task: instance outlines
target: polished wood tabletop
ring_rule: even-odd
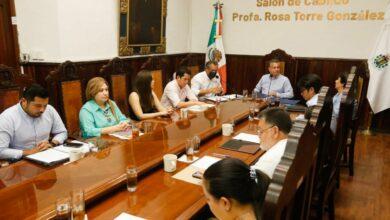
[[[180,153],[184,151],[185,139],[197,135],[203,140],[220,133],[222,123],[240,120],[246,118],[249,112],[249,107],[253,103],[246,101],[236,100],[220,104],[217,108],[212,108],[200,113],[191,113],[187,119],[182,119],[168,123],[157,123],[153,131],[142,136],[131,140],[122,140],[109,136],[103,136],[102,139],[110,141],[112,145],[75,162],[49,169],[26,161],[22,161],[0,169],[0,180],[1,184],[0,195],[0,219],[20,218],[49,218],[55,216],[55,203],[56,199],[67,196],[71,191],[79,189],[84,190],[87,204],[96,199],[123,185],[125,180],[125,167],[131,164],[135,164],[141,175],[159,175],[154,172],[146,173],[156,167],[160,166],[162,162],[162,156],[167,153]],[[261,102],[261,107],[266,107]]]
[[[138,183],[136,192],[132,193],[128,192],[126,186],[121,187],[118,191],[93,204],[92,207],[88,207],[87,212],[89,219],[113,219],[124,212],[144,218],[149,219],[189,219],[197,213],[206,205],[201,186],[189,183],[174,178],[172,177],[190,164],[178,162],[176,171],[172,173],[168,173],[164,171],[162,166],[152,173],[140,179]],[[241,132],[256,134],[256,129],[246,121],[235,127],[235,133],[228,137],[220,135],[212,138],[201,145],[200,150],[199,157],[206,155],[217,157],[224,155],[241,159],[248,164],[252,163],[264,153],[261,149],[254,155],[220,148],[221,145],[230,139],[235,135]]]

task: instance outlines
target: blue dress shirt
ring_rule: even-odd
[[[60,117],[54,108],[50,105],[48,105],[43,114],[39,117],[35,118],[28,115],[23,109],[20,103],[19,103],[5,110],[0,116],[0,159],[11,159],[15,160],[20,159],[23,155],[23,150],[35,148],[38,143],[49,139],[51,133],[54,135],[53,140],[63,143],[67,138],[67,131]]]
[[[277,93],[277,97],[284,98],[293,98],[294,94],[293,93],[293,89],[290,82],[288,78],[282,75],[278,75],[277,77],[270,77],[270,73],[262,76],[260,80],[256,86],[254,90],[256,93],[260,93],[263,95],[268,95],[270,91],[274,91]]]

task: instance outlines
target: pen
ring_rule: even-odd
[[[227,155],[215,153],[212,153],[213,155],[214,156],[222,158],[228,158],[231,156]]]

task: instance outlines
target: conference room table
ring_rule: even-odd
[[[122,140],[105,134],[100,138],[109,143],[108,147],[92,153],[77,161],[53,167],[46,167],[24,160],[0,169],[0,219],[43,219],[52,218],[56,215],[55,207],[56,199],[68,196],[73,190],[84,190],[86,203],[86,211],[90,219],[113,219],[122,212],[126,212],[149,219],[156,219],[189,218],[198,212],[206,204],[200,186],[173,179],[171,173],[164,173],[162,166],[162,156],[168,153],[180,155],[185,151],[185,140],[196,135],[202,140],[199,156],[208,155],[213,156],[214,152],[239,158],[249,164],[256,160],[264,151],[259,151],[254,155],[221,149],[219,146],[230,138],[221,136],[221,127],[223,123],[235,121],[237,123],[236,130],[249,131],[246,118],[249,114],[249,107],[254,103],[246,100],[234,100],[219,104],[216,108],[210,108],[202,112],[189,114],[188,118],[179,120],[165,119],[153,122],[154,130],[132,140]],[[128,192],[126,188],[126,177],[125,170],[128,165],[136,165],[139,176],[139,182],[135,193]],[[187,164],[178,163],[178,170],[183,169]],[[265,103],[261,102],[257,104],[262,108],[267,107]]]

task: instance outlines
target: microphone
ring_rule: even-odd
[[[272,82],[272,76],[270,73],[269,78],[270,76],[270,83],[268,91],[267,97],[269,97],[270,89]]]

